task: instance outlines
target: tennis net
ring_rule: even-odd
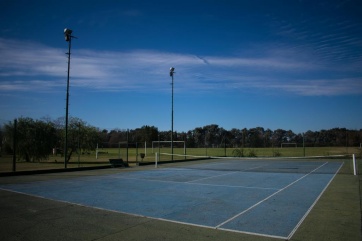
[[[353,175],[357,167],[354,163],[351,155],[320,156],[300,157],[255,157],[251,158],[243,157],[228,157],[206,156],[184,155],[178,154],[160,153],[156,161],[160,163],[165,162],[170,162],[173,155],[174,164],[172,165],[180,168],[197,169],[221,171],[259,172],[291,173],[324,173],[328,174],[330,173],[349,174]]]

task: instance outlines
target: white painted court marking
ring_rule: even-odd
[[[309,175],[314,172],[328,163],[329,162],[325,162],[325,163],[313,170],[307,174],[296,180],[283,188],[272,194],[264,199],[253,205],[247,209],[232,217],[216,226],[215,228],[218,228],[231,221],[244,214],[245,213],[258,206],[262,203],[266,201],[272,197],[298,182]]]
[[[302,223],[305,219],[316,204],[323,194],[335,177],[343,165],[345,163],[342,163],[336,172],[325,187],[317,198],[305,214],[292,231],[288,236],[287,238],[288,240],[291,239],[291,238]]]
[[[275,188],[259,187],[250,186],[232,185],[226,185],[214,184],[200,183],[186,182],[178,181],[174,181],[166,180],[168,181],[162,180],[157,180],[142,178],[123,177],[111,177],[117,179],[132,180],[136,180],[153,182],[170,183],[174,183],[190,185],[209,186],[222,187],[239,188],[252,189],[271,190],[279,190],[279,188]]]
[[[198,179],[193,180],[191,181],[186,182],[189,183],[200,181],[203,180],[210,179],[223,176],[230,175],[238,172],[236,171],[234,172],[230,172],[218,175],[211,176]]]

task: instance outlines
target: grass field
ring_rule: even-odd
[[[121,158],[125,161],[128,161],[132,165],[136,165],[137,162],[155,162],[155,152],[166,153],[171,153],[171,148],[146,148],[148,149],[140,148],[128,148],[128,152],[126,148],[105,148],[98,150],[98,156],[95,151],[78,156],[77,154],[73,155],[70,161],[67,165],[68,168],[93,166],[100,165],[109,165],[109,158]],[[354,154],[356,155],[357,160],[361,160],[362,150],[355,147],[307,147],[304,149],[301,147],[288,147],[286,148],[250,148],[238,149],[240,155],[241,151],[244,157],[271,157],[275,156],[286,157],[319,156]],[[31,163],[20,161],[16,161],[16,171],[53,169],[64,168],[64,157],[58,155],[56,156],[50,155],[48,160]],[[186,155],[207,156],[235,156],[235,148],[188,148],[185,150],[183,148],[174,148],[174,154],[182,154],[186,151]],[[12,156],[8,155],[2,155],[0,158],[0,172],[12,172]],[[167,161],[171,159],[170,156],[166,156],[162,155],[160,161]],[[174,157],[174,160],[185,159],[184,157]],[[146,155],[143,159],[139,156],[142,152]],[[188,159],[192,159],[190,156]]]

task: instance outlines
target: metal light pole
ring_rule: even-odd
[[[65,137],[64,156],[64,167],[67,168],[68,144],[68,116],[69,96],[69,85],[70,69],[70,65],[71,45],[71,40],[74,36],[70,35],[72,34],[72,30],[66,28],[64,29],[64,33],[65,41],[69,42],[68,43],[68,53],[66,53],[68,56],[68,62],[67,81],[66,100],[66,108],[65,127]]]
[[[171,157],[171,161],[173,161],[173,153],[174,155],[173,150],[173,122],[174,116],[173,103],[174,87],[174,78],[173,78],[175,71],[174,73],[175,68],[173,67],[171,67],[170,70],[170,75],[172,79],[172,103],[171,120],[171,155],[172,153]]]

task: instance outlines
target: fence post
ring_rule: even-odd
[[[352,154],[353,161],[353,165],[354,175],[357,175],[357,171],[358,171],[355,157],[355,154]]]
[[[158,162],[158,152],[156,152],[155,155],[155,168],[157,168]]]
[[[13,137],[14,135],[13,142],[13,164],[12,168],[13,172],[16,172],[16,153],[17,149],[16,151],[17,143],[17,119],[14,119],[14,128]]]

